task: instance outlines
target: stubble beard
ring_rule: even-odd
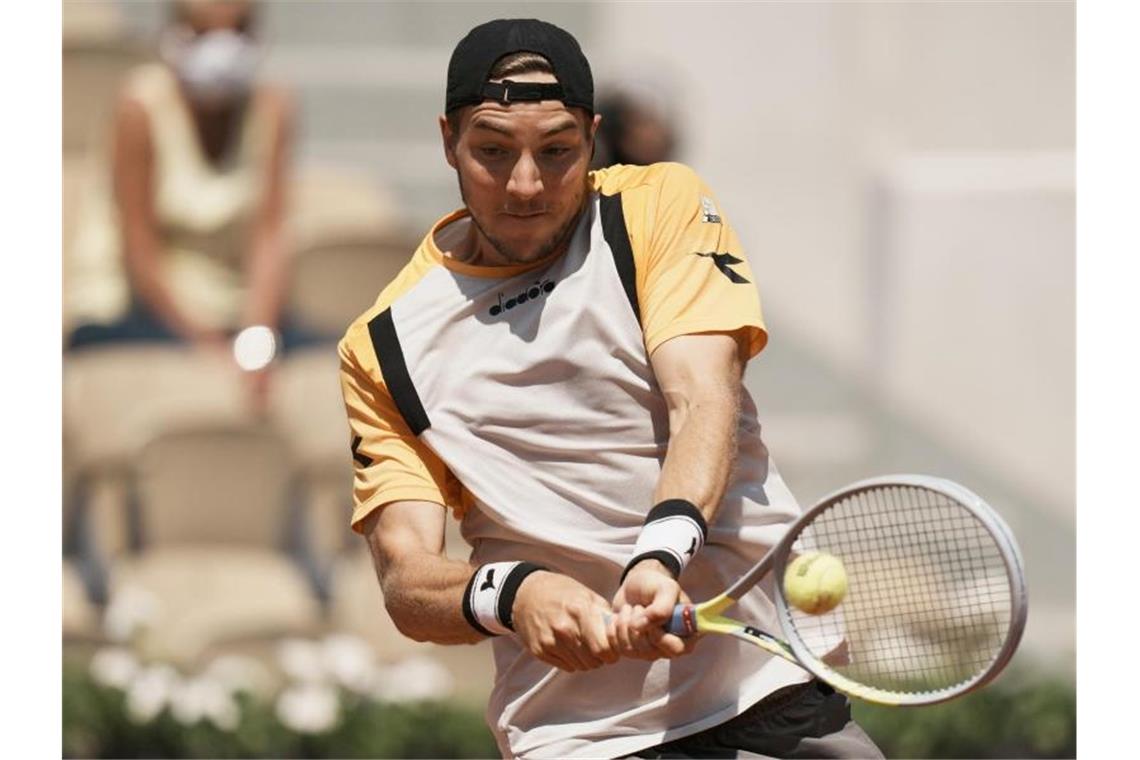
[[[498,254],[512,264],[525,264],[540,260],[552,254],[567,244],[575,229],[585,205],[586,195],[584,191],[576,206],[575,210],[555,233],[537,249],[533,255],[527,256],[522,252],[503,241],[489,234],[468,202],[461,172],[456,170],[461,197],[468,210],[471,220],[483,238],[488,241]]]

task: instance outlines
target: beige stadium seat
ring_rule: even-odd
[[[396,227],[397,207],[390,193],[377,183],[362,173],[339,167],[309,164],[298,168],[290,184],[288,226],[289,237],[295,249],[305,249],[325,239],[345,237],[389,234]]]
[[[184,664],[199,663],[204,653],[228,643],[271,640],[280,636],[318,636],[324,629],[320,606],[300,568],[283,553],[252,550],[238,546],[198,546],[186,545],[145,552],[136,557],[120,561],[112,570],[110,611],[116,609],[120,598],[136,600],[123,603],[140,608],[134,615],[138,627],[124,631],[148,657]]]
[[[236,544],[272,550],[285,544],[286,520],[293,474],[292,459],[286,444],[273,430],[263,425],[189,422],[159,434],[141,448],[134,463],[135,495],[139,503],[143,546],[148,552],[183,544]]]
[[[250,414],[242,376],[232,361],[225,357],[205,355],[183,347],[152,344],[89,349],[66,354],[63,366],[63,418],[65,428],[73,439],[77,463],[81,468],[127,461],[142,442],[165,429],[188,422],[208,420],[231,421],[248,420]]]
[[[160,434],[140,449],[134,469],[133,490],[138,509],[141,552],[118,560],[111,569],[109,617],[120,599],[138,599],[139,645],[149,655],[187,663],[218,642],[285,635],[314,635],[324,628],[315,579],[299,559],[306,531],[291,509],[294,469],[288,446],[272,429],[261,425],[194,424]],[[297,554],[285,552],[290,545]]]
[[[74,480],[64,512],[70,522],[81,514],[91,548],[108,558],[124,550],[128,542],[125,517],[127,473],[135,453],[145,441],[164,430],[191,422],[249,420],[249,411],[242,379],[232,364],[217,357],[204,357],[185,348],[155,345],[90,349],[65,355],[63,366],[63,424],[66,443],[68,476]]]
[[[339,382],[339,360],[333,344],[296,351],[285,357],[276,369],[271,397],[271,415],[275,425],[288,441],[306,482],[310,520],[314,541],[323,552],[341,551],[351,535],[348,525],[351,513],[352,463],[349,432]]]
[[[384,234],[330,236],[297,250],[292,263],[291,283],[288,298],[291,307],[303,323],[311,328],[337,336],[341,335],[352,321],[373,304],[383,287],[388,284],[410,259],[417,245],[401,234]]]

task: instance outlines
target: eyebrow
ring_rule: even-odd
[[[514,132],[507,128],[486,120],[477,118],[470,127],[490,130],[511,137],[515,136]],[[541,136],[547,137],[578,127],[577,122],[571,119],[561,122],[545,130]]]

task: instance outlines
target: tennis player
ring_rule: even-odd
[[[338,348],[355,465],[353,528],[368,539],[388,612],[402,633],[417,640],[459,645],[493,637],[496,677],[486,716],[503,755],[525,757],[882,757],[850,717],[848,702],[794,665],[727,637],[687,641],[663,632],[662,625],[679,599],[709,597],[751,568],[801,511],[768,457],[752,400],[742,386],[743,367],[767,342],[753,272],[714,194],[690,168],[675,163],[588,170],[597,126],[590,66],[572,35],[537,20],[497,20],[477,27],[458,43],[448,67],[445,114],[439,120],[444,156],[456,173],[464,206],[435,223],[403,270],[349,328]],[[446,559],[443,540],[449,510],[474,549],[469,563]],[[770,597],[759,587],[742,597],[743,617],[777,626]]]

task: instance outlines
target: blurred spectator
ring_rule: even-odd
[[[160,62],[145,63],[129,73],[115,109],[109,178],[89,202],[76,233],[66,299],[70,322],[77,325],[67,342],[70,350],[127,342],[180,342],[230,357],[230,338],[242,328],[258,325],[277,331],[285,348],[314,340],[283,314],[287,260],[284,236],[285,192],[293,126],[292,106],[286,92],[256,81],[259,46],[254,33],[257,5],[247,0],[177,0],[160,43]],[[255,402],[264,401],[267,373],[249,373]]]
[[[663,161],[676,160],[678,139],[674,118],[668,105],[669,99],[664,85],[629,77],[620,87],[611,87],[600,99],[597,112],[602,115],[597,152],[593,164],[597,167],[619,164],[646,165]]]

